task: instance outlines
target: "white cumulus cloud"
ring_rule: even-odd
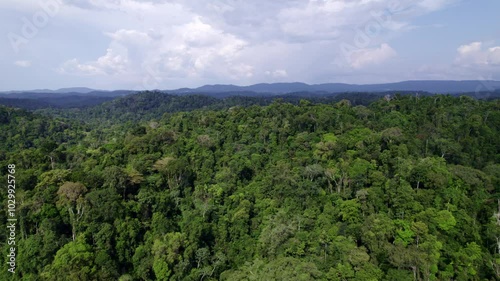
[[[17,60],[19,61],[15,61],[14,64],[19,67],[24,67],[22,68],[30,67],[31,65],[31,61],[25,60]]]
[[[214,77],[223,76],[238,78],[253,76],[251,65],[243,63],[237,60],[239,54],[245,47],[247,43],[234,35],[229,34],[206,23],[199,17],[195,17],[189,22],[181,25],[158,27],[145,31],[130,29],[122,29],[105,34],[111,38],[111,42],[105,54],[94,61],[82,63],[75,59],[69,60],[60,67],[66,73],[73,73],[109,75],[123,74],[134,75],[139,81],[142,75],[147,75],[152,71],[159,81],[163,78],[184,77],[201,77],[210,76]]]
[[[112,75],[121,74],[127,71],[128,60],[127,57],[126,50],[120,54],[116,52],[116,49],[108,48],[106,54],[100,57],[94,61],[84,63],[80,63],[78,59],[75,58],[67,61],[62,64],[59,69],[62,73],[74,74],[93,75],[99,75],[103,74]]]
[[[357,50],[352,52],[350,56],[350,63],[353,68],[361,68],[368,65],[377,64],[381,63],[397,55],[396,51],[391,47],[385,43],[378,48],[368,49],[363,49]]]
[[[284,78],[288,76],[288,74],[286,70],[282,69],[277,69],[279,70],[270,71],[266,71],[265,74],[275,78]]]
[[[483,42],[472,42],[472,43],[460,46],[457,50],[457,56],[455,60],[456,64],[469,66],[474,65],[500,65],[500,46],[485,48]]]

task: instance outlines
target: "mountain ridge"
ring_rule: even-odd
[[[453,80],[409,80],[399,82],[375,84],[357,84],[335,83],[308,84],[300,82],[274,83],[260,83],[247,86],[239,86],[228,84],[222,84],[206,85],[196,88],[186,88],[163,91],[174,93],[228,92],[243,91],[261,93],[279,93],[279,94],[305,91],[312,92],[327,92],[331,93],[352,92],[373,92],[396,91],[424,91],[432,93],[457,93],[495,91],[500,88],[500,81],[488,80],[463,80],[459,81]]]
[[[409,80],[397,82],[374,84],[321,83],[322,84],[310,84],[299,82],[259,83],[246,86],[241,86],[230,84],[211,84],[193,88],[182,88],[166,90],[158,90],[165,93],[180,94],[207,93],[228,93],[251,92],[259,94],[281,94],[299,92],[316,92],[337,93],[360,92],[410,91],[423,91],[431,93],[448,94],[452,94],[476,92],[492,92],[500,89],[500,81],[490,80]],[[74,87],[72,88],[63,88],[55,90],[38,90],[16,91],[8,91],[0,92],[0,96],[7,96],[11,98],[15,98],[19,95],[29,96],[47,94],[55,95],[60,94],[90,95],[97,96],[121,96],[141,91],[127,90],[100,90],[83,87]]]

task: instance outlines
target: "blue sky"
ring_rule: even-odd
[[[102,89],[168,89],[200,86],[206,84],[229,84],[246,85],[263,82],[294,82],[319,83],[338,82],[362,84],[421,79],[447,79],[454,80],[483,79],[500,80],[500,0],[403,0],[399,1],[377,0],[256,0],[252,1],[224,0],[205,1],[201,0],[24,0],[1,0],[0,5],[0,31],[5,37],[0,42],[0,69],[2,76],[0,91],[47,88],[52,89],[81,86]]]

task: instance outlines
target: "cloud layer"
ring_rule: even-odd
[[[488,65],[495,66],[500,65],[500,46],[496,46],[487,48],[484,47],[482,42],[472,42],[472,43],[460,46],[457,50],[458,54],[456,59],[456,63],[462,65]]]
[[[323,82],[374,82],[389,72],[380,73],[379,69],[387,69],[405,58],[401,56],[401,44],[395,44],[393,39],[415,29],[415,19],[455,4],[460,0],[405,0],[399,1],[377,0],[289,0],[263,1],[216,0],[212,1],[192,0],[41,0],[46,2],[55,1],[57,13],[50,16],[46,27],[39,28],[39,37],[48,36],[51,30],[79,27],[66,37],[84,41],[87,36],[88,50],[80,45],[66,48],[52,60],[54,72],[74,80],[81,76],[82,81],[94,81],[99,85],[119,87],[168,88],[216,83],[250,84],[260,82],[286,81]],[[453,64],[466,66],[498,65],[500,61],[500,48],[476,42],[459,47]],[[12,0],[5,0],[0,4],[0,8],[13,9],[31,19],[34,14],[44,10],[40,5],[22,5]],[[26,44],[26,50],[42,41],[35,37]],[[18,59],[14,65],[21,67],[30,67],[23,59]],[[63,38],[52,38],[56,42]]]
[[[31,62],[26,60],[18,60],[20,61],[15,61],[14,63],[16,66],[26,68],[31,66]]]
[[[352,1],[317,0],[305,1],[254,1],[250,3],[239,1],[155,1],[122,0],[118,1],[81,0],[72,3],[74,12],[83,14],[92,11],[106,11],[116,17],[127,17],[137,23],[132,27],[116,27],[106,33],[110,40],[109,45],[101,56],[92,61],[82,62],[76,57],[69,59],[60,66],[61,73],[81,75],[106,75],[114,77],[134,77],[138,82],[152,76],[159,87],[174,79],[184,80],[215,81],[224,80],[228,82],[247,83],[280,79],[302,80],[301,73],[308,71],[335,72],[340,61],[343,68],[358,70],[374,65],[379,65],[397,56],[397,52],[385,41],[390,33],[404,29],[411,18],[446,5],[448,1],[401,1],[397,2],[360,0]],[[339,47],[342,43],[354,46],[349,55],[344,54]],[[314,61],[322,61],[323,65],[314,69],[308,67]],[[365,42],[361,44],[354,34],[364,37]]]

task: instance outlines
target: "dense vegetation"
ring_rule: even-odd
[[[107,101],[113,100],[114,97],[85,96],[70,96],[50,97],[28,98],[6,98],[0,96],[0,104],[6,106],[26,109],[31,110],[41,109],[48,108],[81,108],[93,106],[101,104]]]
[[[238,95],[226,97],[215,97],[204,94],[194,95],[177,95],[167,94],[156,91],[147,91],[125,97],[115,99],[97,106],[91,107],[82,106],[69,109],[64,109],[44,106],[43,104],[39,104],[38,113],[50,116],[55,116],[77,120],[83,120],[94,127],[106,127],[113,124],[131,122],[148,121],[152,119],[159,119],[166,113],[170,113],[186,111],[192,111],[198,109],[214,110],[227,109],[234,106],[242,106],[246,107],[254,105],[258,105],[262,106],[269,105],[277,100],[293,104],[298,104],[306,95],[308,100],[315,103],[322,103],[326,104],[340,101],[347,95],[350,102],[355,105],[363,104],[366,105],[386,95],[381,93],[375,94],[360,93],[344,94],[334,94],[316,95],[309,93],[295,93],[284,95],[262,96],[242,96]],[[22,100],[27,102],[30,100],[24,99]],[[22,108],[32,109],[26,106]]]
[[[23,92],[12,94],[0,93],[0,105],[38,111],[53,116],[62,116],[72,118],[85,118],[85,120],[93,119],[99,121],[104,120],[108,121],[127,120],[138,118],[145,120],[149,118],[159,118],[165,112],[174,112],[198,109],[202,108],[221,109],[233,106],[268,105],[278,98],[296,105],[303,98],[315,103],[328,103],[337,102],[344,99],[348,100],[354,105],[367,105],[387,95],[411,95],[428,96],[433,94],[423,91],[398,91],[358,92],[296,91],[285,94],[246,91],[210,92],[193,92],[185,93],[180,90],[172,91],[135,92],[124,90],[119,91],[105,92],[97,91],[85,94],[81,93],[59,93]],[[500,89],[496,91],[464,93],[459,94],[483,100],[492,100],[500,98]]]
[[[256,100],[242,106],[230,103],[211,108],[212,98],[195,96],[187,103],[172,103],[173,97],[155,95],[154,103],[140,95],[106,104],[86,110],[38,114],[0,106],[0,162],[2,178],[6,180],[7,164],[16,164],[18,230],[17,237],[17,268],[14,276],[6,270],[0,271],[0,280],[395,280],[497,280],[500,276],[500,100],[480,101],[467,97],[435,96],[428,97],[402,96],[377,100],[368,106],[355,105],[348,101],[322,103],[300,100],[293,104],[282,99],[266,102]],[[4,265],[8,249],[6,233],[0,232]],[[1,208],[0,220],[7,221],[6,208]],[[6,192],[0,194],[1,201],[6,202]],[[169,99],[162,104],[157,99]]]

